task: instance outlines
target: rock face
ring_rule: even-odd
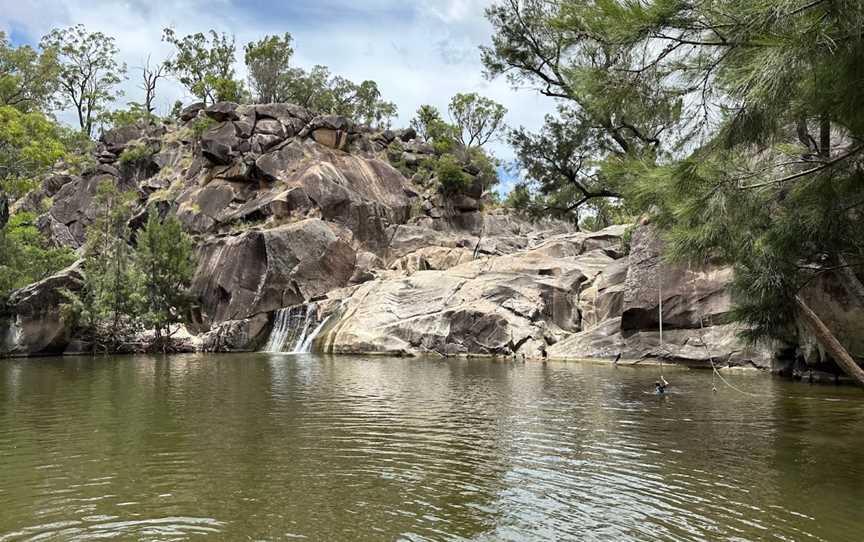
[[[40,212],[38,227],[54,244],[79,249],[94,218],[94,199],[99,185],[106,182],[135,193],[139,205],[129,227],[137,230],[154,207],[163,216],[173,212],[198,243],[198,262],[191,289],[197,301],[188,330],[198,335],[191,342],[208,351],[244,351],[258,349],[267,341],[276,310],[314,302],[323,326],[314,347],[326,352],[464,355],[516,355],[563,358],[659,357],[701,365],[714,358],[726,363],[766,365],[771,352],[745,349],[728,321],[730,270],[722,267],[689,268],[661,263],[662,243],[648,224],[634,230],[628,256],[622,242],[626,228],[618,225],[595,233],[576,232],[571,224],[550,220],[530,221],[506,210],[488,208],[487,185],[469,163],[462,168],[472,181],[460,195],[443,195],[423,164],[438,158],[434,147],[418,139],[414,130],[376,131],[340,116],[320,115],[291,104],[241,105],[222,101],[207,107],[195,103],[182,110],[177,121],[158,126],[132,126],[106,132],[96,151],[94,165],[82,173],[56,172],[42,180],[41,188],[10,209]],[[57,315],[59,287],[75,287],[79,271],[75,267],[15,293],[0,323],[1,352],[18,354],[59,353],[78,344]],[[658,295],[662,290],[664,330],[662,346],[658,331]],[[841,306],[832,312],[839,318],[853,314]]]
[[[652,226],[644,224],[634,229],[629,257],[618,260],[607,268],[582,292],[583,322],[583,329],[549,348],[549,357],[570,359],[587,358],[612,358],[620,354],[625,359],[659,358],[695,365],[753,365],[764,368],[770,368],[774,350],[768,347],[750,348],[737,336],[741,329],[726,318],[732,307],[729,287],[732,277],[732,269],[715,266],[695,267],[665,264],[661,258],[663,243]],[[661,344],[659,328],[661,297],[664,332]]]
[[[864,301],[847,283],[848,279],[835,273],[818,274],[800,293],[808,304],[827,325],[835,336],[853,357],[859,360],[864,360],[864,336],[860,314],[864,307]],[[829,357],[802,322],[797,322],[794,335],[789,342],[797,345],[797,356],[801,370],[810,367],[820,367],[830,361]]]
[[[663,326],[668,329],[700,327],[700,319],[704,325],[720,324],[731,309],[731,299],[727,287],[732,279],[732,269],[727,267],[711,266],[696,268],[683,265],[666,265],[661,262],[663,244],[653,227],[646,225],[635,230],[631,242],[630,261],[623,290],[624,294],[621,326],[624,333],[659,327],[659,298],[663,299]]]
[[[484,257],[438,271],[416,271],[408,277],[378,280],[363,284],[345,301],[338,318],[319,338],[319,347],[325,351],[338,353],[361,352],[418,353],[507,355],[517,352],[539,357],[548,345],[579,329],[580,319],[577,302],[579,288],[614,260],[602,247],[584,252],[584,234],[573,234],[542,243],[527,250],[500,257]]]
[[[297,223],[262,231],[252,231],[233,236],[215,239],[201,246],[198,267],[192,287],[193,292],[200,300],[202,330],[229,320],[243,320],[284,307],[305,302],[347,284],[354,272],[356,254],[354,250],[340,235],[346,235],[338,227],[317,219],[308,219]]]
[[[15,292],[8,301],[9,314],[0,317],[0,354],[15,355],[35,355],[63,353],[70,338],[68,328],[60,316],[60,306],[64,299],[61,293],[61,288],[76,292],[80,287],[81,276],[80,261],[70,267],[40,281]]]

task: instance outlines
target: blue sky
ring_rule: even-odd
[[[295,39],[295,64],[305,68],[324,63],[334,72],[355,80],[374,79],[386,99],[396,102],[400,112],[395,125],[406,125],[419,105],[429,102],[444,111],[451,96],[458,92],[477,92],[503,103],[508,109],[507,124],[535,129],[541,125],[543,115],[553,109],[551,101],[529,90],[514,91],[504,80],[487,81],[482,74],[478,46],[488,42],[492,31],[482,12],[489,2],[485,0],[287,0],[283,1],[197,0],[0,0],[0,28],[10,35],[14,43],[36,43],[50,28],[81,23],[92,31],[99,30],[116,38],[122,60],[130,67],[129,80],[124,83],[125,100],[140,100],[134,67],[142,65],[149,53],[154,61],[170,56],[171,48],[160,40],[163,27],[172,26],[180,34],[214,29],[236,35],[238,47],[267,34],[290,32]],[[160,87],[156,105],[165,113],[176,99],[191,102],[191,98],[177,82],[169,81]],[[494,143],[490,149],[504,161],[512,159],[512,151],[502,143]],[[238,53],[237,74],[245,76],[241,57]],[[508,187],[514,180],[507,174],[503,188]]]

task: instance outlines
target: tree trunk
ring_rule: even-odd
[[[0,189],[0,230],[4,227],[8,221],[9,217],[9,213],[8,198],[4,192]]]
[[[840,368],[860,386],[864,387],[864,370],[855,361],[819,317],[806,303],[800,295],[796,294],[794,300],[805,323],[808,328],[825,350],[829,353]]]
[[[820,118],[820,157],[826,160],[830,159],[831,147],[831,125],[830,118],[827,113],[823,113]]]

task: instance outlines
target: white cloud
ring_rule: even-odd
[[[136,71],[131,68],[142,64],[149,54],[155,61],[169,56],[172,48],[161,41],[162,27],[172,26],[181,34],[213,29],[235,34],[238,42],[238,73],[243,75],[242,44],[267,34],[289,32],[295,37],[296,63],[307,68],[317,63],[329,66],[333,72],[355,80],[372,79],[378,83],[384,97],[396,103],[400,110],[397,124],[406,125],[420,104],[429,103],[444,111],[451,96],[458,92],[477,92],[499,101],[508,108],[507,123],[513,126],[539,127],[544,113],[553,110],[552,102],[529,91],[514,92],[504,80],[487,81],[483,76],[478,47],[489,40],[492,29],[482,14],[488,2],[476,0],[417,0],[410,2],[395,0],[295,0],[283,5],[264,1],[198,0],[163,1],[153,0],[0,0],[4,5],[0,11],[0,29],[26,35],[34,41],[53,27],[82,23],[92,31],[98,30],[115,37],[122,59],[130,67],[129,78],[123,85],[127,100],[140,100]],[[174,81],[160,85],[157,106],[166,112],[177,98],[189,102],[192,98]],[[501,158],[510,159],[513,152],[500,142],[492,148]]]

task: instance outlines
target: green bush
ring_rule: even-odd
[[[217,123],[214,120],[208,117],[197,117],[190,125],[192,132],[196,139],[201,137],[204,132]]]
[[[147,145],[143,143],[137,143],[126,148],[119,157],[119,161],[123,164],[132,163],[149,156],[153,154],[153,150]]]
[[[111,128],[117,128],[134,125],[142,126],[155,124],[159,122],[159,117],[148,111],[140,104],[132,102],[127,109],[120,109],[104,113],[101,117],[101,119],[106,129]]]
[[[395,140],[389,144],[386,149],[386,154],[388,159],[391,163],[395,163],[401,161],[401,157],[404,150],[403,145],[397,140]]]
[[[454,194],[463,192],[468,189],[471,183],[471,177],[467,173],[463,171],[462,165],[451,155],[444,155],[439,158],[435,167],[435,173],[439,183],[441,191],[448,194]]]

